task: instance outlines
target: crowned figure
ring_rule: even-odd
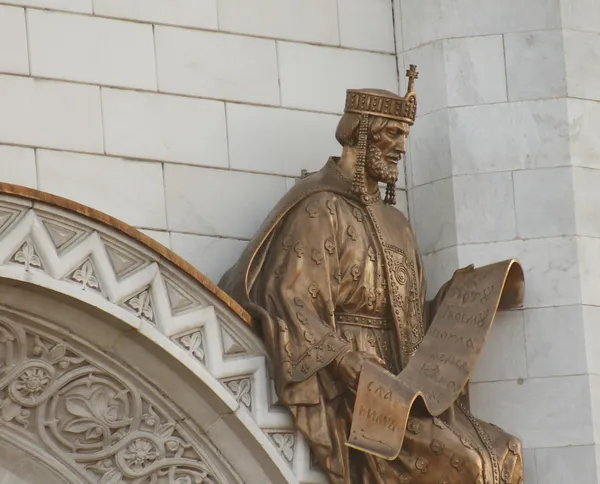
[[[407,93],[404,97],[377,89],[348,90],[344,114],[334,134],[343,148],[340,157],[331,157],[321,170],[302,179],[277,204],[236,264],[224,276],[219,285],[236,299],[253,317],[270,356],[272,373],[280,401],[289,408],[298,428],[310,444],[314,456],[332,484],[517,484],[523,482],[521,443],[497,427],[476,419],[469,411],[467,387],[448,411],[434,418],[423,408],[415,407],[410,415],[401,452],[394,461],[347,447],[360,371],[365,361],[372,361],[398,375],[416,352],[451,281],[444,285],[433,300],[426,301],[426,280],[421,258],[410,223],[395,206],[395,187],[399,172],[398,164],[406,149],[406,138],[415,119],[417,103],[414,91],[415,67],[411,65]],[[381,197],[380,183],[386,184],[385,195]]]

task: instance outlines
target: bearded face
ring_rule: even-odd
[[[366,167],[367,175],[378,182],[395,184],[399,176],[397,163],[393,163],[389,162],[384,159],[382,150],[373,143],[369,143],[366,158]]]
[[[408,135],[409,127],[407,123],[395,120],[386,120],[385,125],[370,139],[367,147],[366,160],[366,172],[369,177],[378,182],[390,184],[395,184],[398,177],[398,163],[402,156],[406,150],[406,138]]]

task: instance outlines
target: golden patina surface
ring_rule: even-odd
[[[522,305],[524,284],[522,269],[517,261],[511,260],[463,271],[454,278],[418,350],[399,374],[395,375],[370,362],[363,367],[360,378],[348,445],[356,449],[374,454],[389,460],[396,459],[401,450],[409,415],[419,396],[428,413],[434,416],[440,415],[452,407],[467,384],[484,347],[498,307],[512,309]]]
[[[468,378],[483,345],[498,304],[507,308],[519,306],[524,288],[519,264],[511,261],[482,268],[468,267],[457,271],[430,302],[426,300],[426,278],[413,231],[404,215],[393,207],[399,160],[405,152],[406,138],[416,115],[416,97],[413,91],[416,68],[409,69],[409,92],[403,97],[382,90],[349,90],[344,114],[335,134],[343,149],[341,157],[332,157],[320,171],[301,178],[276,206],[234,267],[224,276],[219,285],[252,315],[256,330],[263,339],[271,358],[271,369],[280,401],[289,408],[299,429],[310,444],[315,458],[332,483],[338,484],[517,484],[523,481],[521,446],[519,440],[471,415],[468,404]],[[387,185],[383,199],[380,195],[379,182]]]

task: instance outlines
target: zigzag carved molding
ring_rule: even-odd
[[[114,228],[66,209],[51,204],[3,194],[0,199],[0,276],[37,284],[68,295],[106,311],[136,327],[151,325],[166,338],[180,346],[203,371],[209,373],[238,403],[240,412],[245,412],[263,431],[272,447],[271,455],[280,468],[287,466],[291,481],[309,484],[327,482],[323,474],[311,464],[309,448],[300,434],[295,431],[289,413],[277,404],[272,383],[268,375],[265,353],[261,343],[252,333],[247,324],[218,297],[184,271],[140,242]]]

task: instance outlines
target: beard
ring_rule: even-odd
[[[398,177],[398,169],[397,165],[390,164],[383,159],[381,150],[376,146],[372,144],[369,144],[366,156],[366,170],[367,174],[378,182],[396,185]]]

